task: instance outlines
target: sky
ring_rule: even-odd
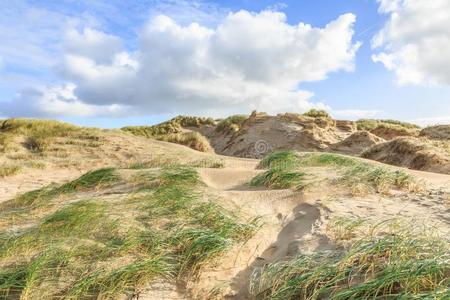
[[[179,114],[220,117],[257,110],[273,114],[287,112],[304,112],[312,108],[325,109],[338,119],[381,118],[397,119],[425,125],[450,123],[450,0],[301,0],[291,1],[243,0],[201,1],[171,0],[86,0],[30,1],[12,0],[0,2],[0,118],[17,117],[52,118],[87,126],[116,127],[157,123]]]

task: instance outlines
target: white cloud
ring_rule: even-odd
[[[84,117],[91,116],[118,116],[127,113],[128,107],[114,104],[101,106],[88,104],[84,103],[77,98],[74,93],[75,86],[73,83],[59,86],[39,88],[29,88],[16,95],[15,102],[5,103],[2,104],[8,116],[16,117],[35,116],[41,117],[58,116],[80,116]],[[1,110],[0,115],[5,114]]]
[[[395,72],[399,84],[429,84],[450,85],[450,0],[377,0],[380,4],[379,12],[389,14],[389,19],[384,26],[372,40],[372,48],[381,48],[380,52],[372,56],[373,61],[383,63],[387,69]]]
[[[207,27],[194,23],[182,26],[172,18],[162,15],[152,18],[139,33],[137,50],[128,52],[119,38],[91,28],[80,31],[70,30],[65,37],[65,55],[58,69],[65,80],[72,83],[68,97],[67,88],[47,88],[37,93],[40,97],[33,106],[34,112],[49,115],[95,115],[103,111],[118,114],[122,112],[154,114],[159,113],[201,113],[205,111],[224,114],[255,109],[268,112],[303,111],[313,107],[328,108],[323,104],[310,102],[313,93],[297,89],[300,82],[324,80],[330,72],[353,71],[355,54],[360,44],[352,41],[355,16],[351,14],[344,14],[321,29],[307,24],[290,25],[282,12],[265,11],[258,13],[240,11],[228,14],[216,27]],[[29,110],[31,106],[21,105],[23,111]],[[26,101],[25,97],[19,97],[16,101]]]

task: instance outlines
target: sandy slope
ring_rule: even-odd
[[[218,298],[248,299],[248,280],[251,274],[267,263],[281,260],[298,252],[309,253],[334,247],[331,238],[327,234],[326,228],[330,219],[343,216],[364,218],[374,222],[394,218],[408,221],[413,220],[421,224],[434,225],[443,236],[450,235],[450,203],[447,195],[442,192],[442,188],[449,188],[450,176],[444,176],[431,173],[411,171],[419,178],[427,181],[430,191],[430,195],[422,196],[400,193],[390,196],[384,196],[377,194],[364,197],[352,197],[341,191],[337,191],[320,185],[306,192],[294,192],[290,190],[263,190],[249,187],[248,183],[258,171],[247,168],[231,169],[199,169],[203,180],[218,196],[222,204],[247,217],[261,216],[264,225],[258,233],[243,246],[228,253],[218,264],[203,272],[199,280],[190,287],[194,297],[205,297],[211,289],[220,290]],[[328,173],[316,168],[306,170],[320,180],[335,176],[332,172]]]
[[[220,204],[246,219],[261,217],[262,226],[258,233],[245,244],[231,250],[214,264],[204,270],[198,279],[187,286],[187,291],[180,291],[174,286],[162,284],[154,284],[148,288],[148,292],[139,295],[139,299],[195,299],[210,298],[249,299],[248,288],[249,277],[266,263],[278,261],[299,252],[308,253],[320,250],[333,248],[333,242],[327,231],[327,225],[331,219],[342,216],[359,217],[377,222],[389,218],[411,220],[436,227],[444,236],[450,236],[450,200],[447,192],[450,190],[450,176],[425,172],[406,170],[428,183],[429,195],[417,195],[398,193],[388,196],[375,194],[364,197],[351,197],[347,191],[332,188],[327,180],[336,177],[335,172],[322,168],[306,168],[305,171],[315,179],[316,184],[306,191],[302,192],[287,190],[270,190],[250,187],[249,182],[261,170],[256,170],[258,160],[227,157],[197,152],[182,146],[162,142],[137,140],[128,140],[127,150],[139,147],[139,161],[170,152],[170,157],[177,157],[185,161],[193,161],[206,158],[221,160],[225,168],[198,168],[199,174],[206,185],[205,192],[213,194]],[[87,164],[83,169],[57,169],[56,166],[45,170],[35,170],[14,176],[0,182],[0,201],[11,198],[14,194],[43,186],[53,181],[62,182],[75,178],[83,171],[89,170]],[[117,162],[114,159],[106,159],[101,167]],[[116,160],[121,163],[126,162],[125,158]]]

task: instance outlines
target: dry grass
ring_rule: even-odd
[[[180,133],[175,133],[157,136],[154,137],[158,140],[175,143],[187,146],[195,150],[203,152],[208,152],[213,151],[208,141],[204,136],[197,132],[182,132]]]
[[[211,118],[207,118],[184,116],[178,116],[170,120],[156,125],[150,126],[133,126],[123,127],[122,130],[127,131],[135,135],[147,137],[152,137],[165,135],[169,134],[180,133],[183,131],[183,127],[198,127],[202,125],[215,125],[215,121]]]
[[[221,119],[217,125],[216,130],[216,131],[226,133],[230,133],[239,131],[239,130],[243,124],[248,118],[248,116],[246,115],[233,115],[222,120]]]
[[[365,130],[370,132],[378,136],[388,140],[401,136],[417,136],[420,131],[420,127],[414,124],[392,120],[384,120],[364,119],[356,121],[358,130]]]
[[[183,131],[183,127],[198,127],[202,125],[215,125],[215,121],[210,118],[206,118],[182,116],[179,116],[166,122],[152,126],[131,126],[122,128],[122,130],[126,131],[138,136],[143,136],[149,138],[153,138],[158,140],[181,144],[202,152],[207,152],[211,150],[209,143],[202,135],[196,132],[187,132]]]
[[[5,165],[1,166],[0,164],[0,178],[3,178],[8,176],[12,176],[17,174],[21,171],[21,167],[20,166],[10,165]]]
[[[371,131],[375,129],[380,126],[391,127],[389,128],[398,129],[402,129],[406,130],[413,129],[419,129],[421,128],[417,125],[411,123],[403,122],[395,120],[391,120],[387,119],[388,120],[366,119],[361,119],[357,121],[356,120],[358,130],[362,130]]]

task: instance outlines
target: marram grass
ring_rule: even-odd
[[[325,153],[298,153],[294,151],[282,151],[272,153],[263,159],[258,166],[261,168],[269,168],[263,173],[258,175],[252,180],[251,184],[256,186],[261,185],[274,189],[283,188],[301,189],[304,185],[304,178],[306,174],[302,169],[306,167],[327,167],[336,168],[340,174],[339,178],[335,182],[339,184],[347,186],[353,195],[364,194],[371,192],[388,193],[391,189],[407,190],[413,192],[421,191],[422,184],[412,176],[402,171],[396,171],[383,167],[379,167],[354,158],[337,154]]]
[[[450,299],[450,260],[449,243],[445,239],[436,237],[410,230],[389,231],[372,229],[372,234],[353,240],[351,246],[347,249],[322,252],[310,255],[299,254],[289,260],[267,265],[259,272],[253,273],[250,291],[254,297],[262,299],[373,299]]]
[[[0,232],[0,298],[13,299],[113,299],[126,294],[131,295],[155,281],[163,280],[172,282],[192,280],[205,264],[212,263],[233,245],[244,242],[253,235],[259,226],[258,220],[242,221],[234,214],[213,202],[207,201],[199,194],[202,184],[196,171],[190,167],[173,166],[152,171],[148,176],[140,175],[138,181],[150,181],[145,189],[136,194],[139,201],[128,201],[126,197],[113,198],[100,195],[86,199],[69,201],[57,209],[40,210],[49,212],[36,225],[24,228],[16,232]],[[103,170],[91,172],[68,184],[54,188],[70,197],[76,197],[76,192],[115,182],[122,179],[116,177],[116,172]],[[50,207],[51,203],[41,202],[42,207]],[[46,190],[35,193],[50,193]],[[137,184],[136,189],[142,188]]]

